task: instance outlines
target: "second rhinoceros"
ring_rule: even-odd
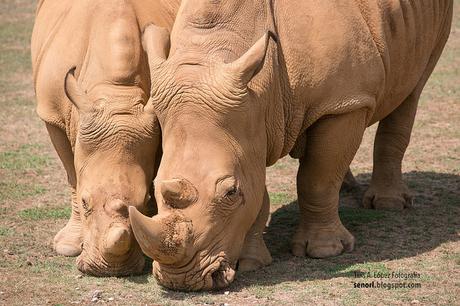
[[[147,103],[150,89],[150,81],[146,57],[141,45],[141,28],[152,22],[167,27],[171,27],[179,1],[171,1],[165,6],[156,1],[132,0],[101,1],[85,0],[44,0],[39,2],[32,40],[32,58],[38,114],[45,123],[52,142],[65,168],[72,191],[72,211],[69,223],[54,237],[54,247],[57,253],[68,256],[77,256],[78,270],[97,276],[134,274],[141,272],[144,266],[144,257],[132,233],[128,217],[128,206],[132,205],[147,214],[156,207],[148,207],[155,170],[156,157],[160,136],[157,119],[151,106]]]
[[[155,183],[159,214],[151,219],[143,216],[130,206],[130,216],[134,232],[143,250],[154,259],[154,273],[160,284],[172,288],[190,290],[221,288],[232,282],[238,261],[240,270],[251,270],[270,263],[271,259],[262,237],[268,214],[269,201],[265,187],[265,168],[287,154],[300,159],[297,186],[301,218],[292,242],[293,255],[321,258],[337,255],[354,248],[354,238],[343,225],[338,214],[339,189],[345,174],[359,146],[366,127],[380,121],[375,141],[373,177],[364,199],[365,207],[402,209],[410,203],[410,197],[401,176],[401,162],[409,140],[419,97],[440,56],[449,34],[452,15],[452,0],[310,1],[231,0],[225,1],[187,0],[182,3],[172,31],[169,58],[160,46],[162,41],[151,42],[158,47],[147,49],[153,84],[151,98],[162,129],[163,155]]]

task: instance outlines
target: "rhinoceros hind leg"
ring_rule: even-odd
[[[339,191],[344,177],[353,158],[361,142],[366,124],[366,110],[358,110],[353,112],[337,116],[321,119],[306,131],[307,138],[305,152],[300,159],[297,181],[298,200],[301,217],[297,230],[292,241],[292,253],[297,256],[308,256],[316,258],[323,258],[338,255],[345,251],[351,251],[354,246],[354,238],[342,224],[338,214]]]
[[[272,262],[272,258],[267,248],[263,239],[263,234],[269,214],[269,198],[267,190],[265,190],[264,198],[262,206],[258,216],[255,222],[247,234],[245,240],[241,254],[239,259],[238,270],[243,272],[256,270],[264,266],[268,265]]]
[[[408,188],[402,181],[389,185],[376,185],[379,183],[372,183],[364,195],[362,205],[364,208],[382,210],[401,210],[412,207],[413,203],[413,197]]]
[[[402,175],[401,166],[404,154],[409,143],[411,131],[414,121],[417,105],[421,90],[416,90],[400,105],[389,115],[380,121],[375,138],[374,149],[374,165],[371,183],[363,198],[363,208],[369,208],[391,210],[400,210],[412,206],[412,197],[407,187],[402,180]]]
[[[71,204],[72,208],[71,216],[66,226],[59,231],[55,237],[53,243],[53,247],[58,254],[66,256],[77,256],[81,253],[82,231],[79,209],[77,202],[75,189],[76,185],[76,178],[74,165],[72,148],[65,132],[53,125],[47,123],[46,126],[53,145],[61,160],[67,173],[68,181],[72,188]]]
[[[402,175],[401,166],[404,154],[409,143],[412,129],[415,118],[419,97],[441,54],[450,32],[450,27],[445,27],[444,31],[440,37],[421,78],[412,92],[392,113],[380,121],[375,139],[374,148],[374,165],[371,183],[363,198],[363,207],[367,208],[399,210],[413,206],[413,200],[409,190],[402,180]]]

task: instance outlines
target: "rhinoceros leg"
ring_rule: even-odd
[[[339,191],[344,177],[353,158],[361,142],[365,127],[366,111],[359,110],[354,112],[327,118],[320,120],[307,130],[306,150],[300,160],[297,182],[298,201],[301,215],[299,225],[292,242],[292,253],[297,256],[308,256],[316,258],[323,258],[338,255],[344,251],[351,251],[354,246],[354,238],[342,224],[338,214]]]
[[[54,248],[58,254],[66,256],[77,256],[81,253],[82,231],[80,216],[76,195],[76,178],[71,145],[65,133],[60,129],[47,123],[46,126],[52,142],[62,162],[67,173],[69,183],[71,187],[71,200],[72,210],[70,218],[66,226],[59,231],[56,235],[53,242]]]
[[[359,183],[356,180],[350,168],[349,168],[345,176],[341,186],[341,190],[348,192],[354,191],[359,189],[360,187]]]
[[[420,92],[418,91],[413,93],[394,111],[384,119],[380,121],[375,139],[374,148],[374,164],[372,177],[370,186],[363,197],[363,207],[367,208],[399,210],[412,206],[412,197],[407,186],[403,181],[401,168],[402,160],[409,142]]]
[[[400,210],[412,206],[412,197],[409,190],[403,181],[401,168],[402,160],[409,142],[414,121],[419,98],[423,89],[435,66],[441,54],[450,32],[450,27],[446,27],[436,47],[431,56],[424,72],[413,92],[389,115],[380,121],[377,132],[374,145],[374,167],[370,187],[366,192],[363,199],[363,206],[367,208]]]
[[[247,234],[239,260],[238,271],[247,271],[256,270],[264,266],[268,265],[272,262],[272,258],[267,248],[263,239],[263,234],[269,214],[269,198],[267,190],[265,190],[263,204],[256,220]]]

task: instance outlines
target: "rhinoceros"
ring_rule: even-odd
[[[128,206],[132,205],[147,214],[152,214],[156,208],[150,198],[160,135],[157,119],[151,106],[147,103],[150,89],[150,76],[146,57],[141,44],[141,29],[151,22],[169,28],[171,28],[178,5],[178,1],[163,2],[159,1],[130,0],[101,1],[44,0],[39,2],[32,38],[32,60],[38,115],[45,123],[52,142],[65,168],[71,188],[72,213],[67,225],[54,237],[54,247],[57,253],[67,256],[77,256],[77,267],[83,272],[97,276],[134,274],[142,272],[144,265],[144,257],[132,233],[128,216]]]
[[[252,270],[271,263],[271,258],[262,236],[268,214],[269,200],[265,186],[266,168],[287,154],[299,159],[297,185],[300,220],[292,242],[292,253],[297,256],[330,257],[353,249],[356,240],[341,222],[338,212],[339,189],[349,166],[359,146],[365,128],[379,121],[375,142],[374,168],[370,186],[364,198],[365,207],[402,209],[410,203],[409,192],[401,177],[401,162],[408,143],[420,94],[440,56],[449,34],[452,17],[452,0],[426,0],[414,1],[392,0],[372,1],[368,0],[310,1],[230,0],[224,1],[186,0],[181,3],[171,34],[171,47],[169,55],[165,52],[167,42],[152,34],[152,41],[147,48],[152,82],[151,99],[161,127],[163,155],[155,181],[155,193],[159,214],[151,218],[144,216],[133,207],[129,208],[133,231],[143,251],[154,260],[153,272],[159,283],[170,288],[188,290],[222,288],[233,281],[237,264],[239,270]],[[153,33],[164,30],[152,25],[149,30]]]

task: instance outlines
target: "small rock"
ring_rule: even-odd
[[[225,295],[229,295],[230,292],[229,291],[225,291],[224,294]]]
[[[421,301],[415,299],[411,301],[411,304],[419,304],[420,302]]]
[[[114,299],[115,298],[112,297],[108,298],[108,301],[114,301]]]
[[[26,265],[31,266],[33,265],[31,261],[28,259],[26,261]]]
[[[79,274],[74,277],[77,279],[79,279],[83,277],[83,275],[81,274]]]
[[[80,290],[80,288],[78,287],[76,287],[75,290]]]
[[[96,302],[101,298],[102,294],[103,291],[99,290],[94,290],[91,297],[91,302]]]

